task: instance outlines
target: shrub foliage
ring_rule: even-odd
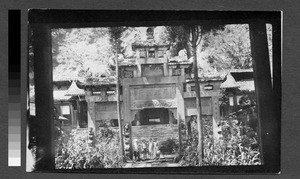
[[[89,147],[88,131],[82,131],[79,135],[77,131],[73,131],[69,134],[65,134],[57,141],[56,146],[56,151],[55,164],[57,169],[78,169],[101,168],[119,168],[123,165],[121,152],[119,149],[119,140],[118,131],[115,129],[105,127],[107,128],[100,129],[96,135],[95,134],[94,145]]]
[[[178,148],[178,141],[175,139],[168,138],[168,139],[159,143],[158,147],[159,151],[163,154],[170,154],[175,153]]]
[[[204,131],[203,154],[204,152],[203,160],[203,164],[207,166],[215,165],[216,166],[246,165],[261,165],[258,140],[257,133],[254,132],[252,128],[243,125],[237,121],[235,116],[226,118],[220,122],[219,126],[221,126],[221,139],[213,139],[212,125],[208,125],[208,120],[204,120]],[[196,122],[194,121],[192,124],[192,135],[183,146],[181,153],[183,157],[181,158],[180,163],[183,166],[198,166],[198,153],[197,149],[198,143],[198,134]]]

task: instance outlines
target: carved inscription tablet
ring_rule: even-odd
[[[174,99],[175,97],[176,89],[175,91],[175,86],[171,86],[167,87],[168,86],[159,87],[151,86],[153,87],[149,87],[145,88],[146,87],[132,88],[131,91],[131,99],[134,100],[149,100],[158,99],[156,100],[163,99]]]
[[[141,109],[147,107],[160,107],[175,108],[177,103],[176,102],[176,91],[175,86],[152,86],[147,88],[143,87],[131,88],[131,108],[134,109]]]

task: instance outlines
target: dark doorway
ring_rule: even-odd
[[[80,101],[79,104],[78,108],[79,114],[79,118],[78,120],[80,129],[81,128],[86,128],[88,127],[87,112],[87,102],[85,101]]]

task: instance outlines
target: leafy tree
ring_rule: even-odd
[[[186,51],[187,56],[188,60],[192,55],[191,52],[191,48],[188,43],[189,43],[188,35],[186,30],[188,30],[182,26],[167,26],[166,29],[168,36],[167,35],[167,40],[172,44],[171,49],[171,55],[173,56],[177,56],[180,50],[185,49]]]
[[[122,27],[123,26],[119,27],[110,27],[108,31],[110,39],[110,42],[114,48],[113,47],[114,53],[119,53],[121,50],[121,45],[122,43],[121,38],[123,33],[126,29],[126,27]]]
[[[201,44],[198,45],[196,50],[199,57],[197,62],[199,70],[205,72],[209,72],[220,71],[229,69],[234,68],[252,68],[252,61],[250,47],[249,30],[247,25],[239,24],[235,25],[228,25],[224,26],[220,29],[216,29],[212,31],[208,28],[202,30],[206,31],[202,36]],[[192,52],[191,45],[189,45],[189,35],[187,34],[186,27],[182,26],[170,26],[166,28],[168,36],[168,40],[171,44],[171,52],[172,56],[177,56],[180,50],[185,49],[188,59],[192,57]]]
[[[54,77],[59,79],[59,76],[71,77],[74,79],[81,77],[94,77],[96,78],[100,76],[104,73],[109,73],[108,62],[109,57],[112,55],[111,46],[109,42],[109,36],[107,35],[108,29],[106,28],[79,28],[77,29],[55,29],[52,31],[53,53],[53,57]]]
[[[67,33],[71,32],[73,30],[71,29],[53,29],[51,33],[52,37],[52,53],[53,63],[53,67],[55,67],[59,65],[59,63],[57,61],[57,55],[58,57],[60,50],[59,52],[59,47],[64,44]]]
[[[219,71],[229,69],[245,69],[252,68],[252,61],[250,45],[249,30],[248,25],[226,25],[223,30],[216,30],[218,31],[208,33],[204,38],[203,49],[205,52],[203,58],[206,58],[211,65]]]
[[[202,115],[201,109],[200,88],[198,80],[198,73],[197,52],[197,48],[201,42],[203,35],[209,32],[214,30],[223,28],[222,26],[211,24],[210,25],[206,24],[207,25],[196,25],[184,26],[185,31],[186,35],[189,39],[189,43],[191,47],[192,50],[194,75],[195,83],[196,101],[198,125],[199,137],[198,147],[199,165],[202,166],[203,164],[203,123],[201,113]]]
[[[65,74],[64,76],[83,77],[88,77],[97,78],[103,74],[110,75],[108,64],[113,63],[113,47],[108,34],[108,28],[81,28],[77,29],[54,29],[52,32],[52,46],[54,74],[59,76]],[[198,68],[203,72],[211,72],[224,70],[232,68],[252,68],[252,62],[250,50],[249,31],[247,25],[227,25],[221,30],[210,31],[208,28],[206,32],[202,34],[201,44],[197,46],[196,50],[198,58]],[[155,28],[154,37],[156,41],[162,41],[171,43],[170,51],[172,56],[177,56],[180,51],[184,49],[189,60],[192,56],[192,49],[189,43],[189,35],[187,31],[187,26],[159,26]],[[123,27],[123,32],[119,38],[119,58],[131,58],[135,56],[134,52],[131,48],[132,43],[145,39],[145,29],[148,27]],[[29,57],[33,57],[32,52]],[[269,39],[272,37],[269,35]]]
[[[116,72],[117,82],[116,86],[117,102],[117,109],[119,128],[119,134],[121,142],[120,143],[120,147],[123,158],[124,161],[125,159],[125,155],[123,137],[123,127],[121,121],[121,116],[120,99],[120,95],[119,88],[120,90],[119,77],[118,56],[118,54],[121,50],[121,42],[122,44],[121,38],[123,33],[126,29],[126,27],[110,27],[109,30],[110,42],[114,48],[113,47],[113,51],[115,54]]]
[[[134,57],[134,51],[132,49],[131,44],[135,42],[141,40],[142,36],[141,31],[137,28],[131,27],[125,28],[120,38],[121,43],[120,45],[120,49],[119,53],[120,53],[124,56],[122,57],[129,58]]]

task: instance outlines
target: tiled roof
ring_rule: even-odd
[[[227,77],[226,81],[221,84],[220,88],[237,88],[242,91],[255,91],[254,79],[240,79],[237,81],[232,75],[232,73],[253,73],[253,69],[231,69],[227,75]]]
[[[53,100],[56,101],[67,101],[73,96],[66,96],[66,94],[67,90],[53,90]],[[30,99],[29,99],[31,103],[34,103],[35,101],[35,96],[34,89],[31,89],[30,92],[29,97],[30,95]]]
[[[53,97],[54,101],[67,101],[72,97],[70,96],[66,96],[66,94],[67,90],[54,90],[53,93]]]
[[[214,71],[212,72],[205,72],[203,73],[199,72],[198,74],[199,78],[205,80],[203,81],[214,80],[223,80],[225,78],[226,74],[223,72]]]
[[[198,73],[198,77],[199,81],[205,82],[206,81],[222,81],[224,79],[224,75],[221,73]],[[194,80],[193,76],[192,78],[188,79],[186,79],[186,82],[193,82]]]
[[[226,81],[225,81],[221,84],[220,88],[226,89],[227,88],[238,88],[239,86],[231,74],[232,73],[228,73]]]
[[[83,89],[78,88],[78,87],[75,82],[74,80],[71,85],[67,91],[66,92],[66,96],[76,96],[85,95],[85,93]]]
[[[239,90],[244,91],[255,91],[255,87],[254,82],[253,80],[248,80],[246,81],[240,81],[236,82],[240,87],[239,86]]]
[[[54,90],[53,92],[53,96],[54,102],[63,101],[67,101],[73,96],[66,96],[66,94],[67,90]],[[34,103],[35,101],[35,96],[34,92],[30,94],[30,102]]]
[[[79,81],[83,80],[83,77],[80,77],[78,76],[76,71],[72,71],[74,72],[59,73],[55,72],[57,73],[53,73],[56,75],[53,75],[53,82],[69,81],[71,81],[69,82],[76,80],[74,81]]]
[[[184,56],[177,56],[170,58],[168,63],[170,64],[168,65],[177,64],[190,64],[194,63],[190,60],[186,58],[188,57]]]
[[[135,50],[135,48],[142,47],[153,47],[162,46],[166,46],[166,47],[170,45],[167,43],[162,42],[158,42],[154,40],[147,40],[145,41],[138,41],[133,43],[132,46],[133,50]]]
[[[135,66],[136,64],[136,59],[132,58],[134,59],[127,59],[119,60],[119,66]]]
[[[116,77],[114,76],[107,76],[109,77],[93,78],[88,78],[80,84],[82,84],[84,86],[92,86],[107,85],[116,84]]]
[[[249,72],[253,72],[253,69],[231,69],[230,72],[233,73],[240,73]]]

